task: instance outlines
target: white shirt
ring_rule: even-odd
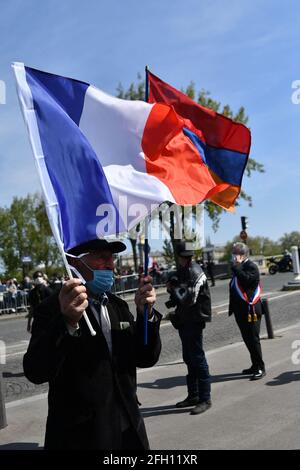
[[[112,354],[112,343],[111,328],[111,324],[108,312],[106,305],[101,304],[100,310],[100,314],[98,314],[97,310],[93,304],[91,302],[90,307],[96,319],[102,330],[104,336],[106,340],[107,344],[110,354]]]

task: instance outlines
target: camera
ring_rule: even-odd
[[[190,282],[184,283],[180,283],[178,278],[175,274],[168,280],[168,286],[167,290],[170,294],[170,298],[165,304],[168,309],[174,307],[181,305],[191,305],[193,302],[193,289]]]
[[[179,285],[179,281],[177,276],[173,274],[168,280],[167,283],[168,286],[166,291],[170,293],[170,297],[168,301],[166,303],[165,301],[165,306],[169,309],[177,306],[178,304],[178,302],[175,295],[175,288]]]
[[[175,300],[171,298],[166,302],[165,301],[165,306],[169,309],[177,306],[177,304]]]

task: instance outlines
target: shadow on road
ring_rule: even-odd
[[[23,377],[24,375],[24,373],[22,372],[18,373],[4,372],[3,371],[3,376],[4,378],[17,377]]]
[[[295,381],[299,381],[300,379],[300,371],[288,371],[281,374],[276,377],[274,377],[272,381],[266,382],[266,385],[271,386],[283,385],[288,384]]]
[[[39,443],[18,442],[16,443],[12,443],[1,445],[0,446],[0,451],[5,450],[41,450],[44,448],[40,447],[39,448]]]
[[[174,405],[160,406],[157,407],[141,408],[141,412],[144,418],[147,418],[152,416],[156,416],[174,414],[179,414],[186,413],[190,412],[193,407],[177,409],[175,406],[175,403]]]
[[[175,377],[169,377],[158,379],[153,382],[141,383],[137,386],[144,388],[159,389],[168,389],[173,388],[179,386],[186,386],[186,380],[185,376],[177,376]],[[212,383],[216,383],[229,381],[245,379],[249,379],[250,376],[243,375],[239,373],[229,373],[231,374],[226,374],[212,375],[211,378]]]
[[[165,389],[169,389],[174,387],[186,385],[186,381],[185,376],[178,376],[176,377],[168,377],[160,379],[158,379],[153,382],[143,383],[141,383],[137,386],[144,388]]]

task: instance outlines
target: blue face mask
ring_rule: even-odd
[[[87,280],[86,285],[90,291],[94,294],[101,294],[105,292],[109,292],[111,290],[113,283],[113,271],[111,270],[93,270],[93,280],[88,281]]]

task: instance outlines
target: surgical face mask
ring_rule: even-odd
[[[43,284],[44,282],[44,281],[43,277],[39,277],[41,276],[37,277],[34,281],[34,284],[37,285]]]
[[[111,289],[114,281],[113,276],[113,271],[109,269],[101,269],[93,270],[83,261],[82,257],[89,253],[84,253],[78,256],[71,255],[67,255],[79,259],[85,266],[85,267],[93,273],[93,279],[89,281],[84,281],[82,275],[74,267],[70,266],[71,269],[76,273],[79,278],[85,282],[85,284],[92,293],[96,295],[101,294],[105,292],[109,292]]]
[[[95,294],[101,294],[105,292],[109,292],[111,290],[113,283],[113,271],[111,270],[92,270],[93,272],[93,279],[89,281],[86,282],[86,285],[91,292]]]

